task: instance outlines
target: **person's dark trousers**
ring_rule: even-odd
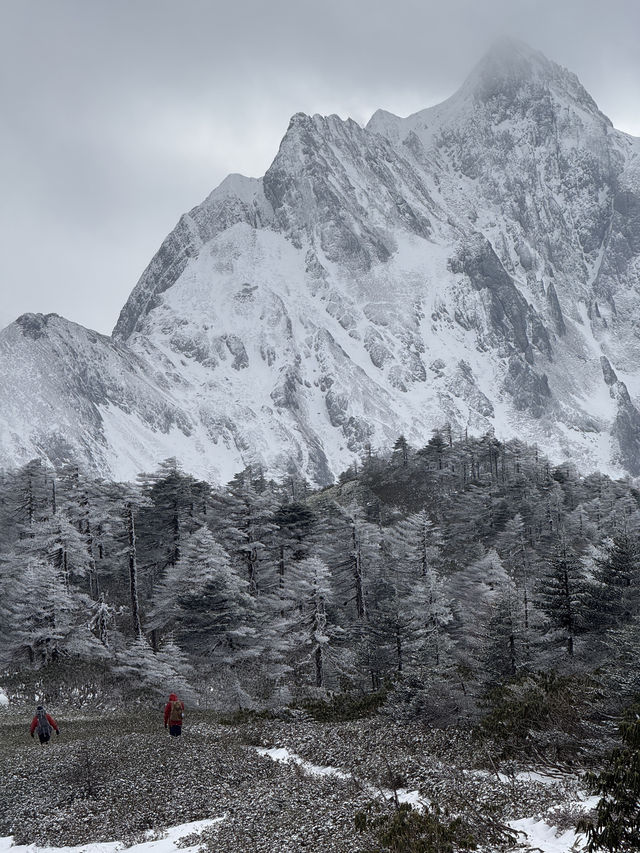
[[[169,734],[172,736],[176,736],[176,737],[181,735],[181,725],[170,725],[169,728]]]
[[[40,742],[41,745],[50,741],[50,736],[49,734],[43,735],[44,734],[40,734],[38,735]]]

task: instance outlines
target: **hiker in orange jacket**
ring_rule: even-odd
[[[30,727],[30,734],[33,739],[35,731],[37,731],[40,743],[42,745],[50,740],[52,730],[56,730],[56,735],[59,735],[59,728],[57,723],[54,718],[44,711],[43,706],[38,705]]]
[[[182,725],[184,713],[184,704],[175,693],[171,693],[168,701],[165,707],[164,714],[164,727],[169,727],[169,734],[175,737],[181,735]]]

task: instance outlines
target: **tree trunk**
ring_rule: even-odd
[[[323,688],[323,658],[322,645],[317,645],[315,652],[315,679],[316,687]]]
[[[355,589],[356,611],[359,620],[364,620],[366,616],[366,605],[364,591],[362,564],[360,546],[357,535],[355,523],[352,527],[353,555],[353,574]]]
[[[396,625],[395,636],[396,634],[396,646],[397,668],[397,672],[401,673],[403,669],[402,642],[400,629],[399,625]]]
[[[139,611],[138,590],[138,577],[135,528],[133,506],[129,503],[127,506],[127,520],[129,551],[129,570],[130,592],[130,602],[132,621],[134,632],[137,637],[142,636],[142,630]]]

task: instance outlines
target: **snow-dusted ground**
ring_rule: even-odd
[[[193,822],[170,828],[163,832],[161,837],[125,848],[121,842],[93,843],[70,847],[39,847],[35,845],[21,845],[13,846],[11,837],[0,838],[0,853],[118,853],[126,848],[131,853],[194,853],[199,850],[199,843],[182,847],[181,840],[221,822],[224,818]],[[580,848],[580,837],[572,830],[558,832],[556,828],[532,817],[509,822],[513,828],[522,834],[521,843],[527,843],[529,847],[542,853],[573,853]],[[308,763],[285,748],[259,749],[260,754],[282,762],[292,762],[301,766],[304,771],[313,775],[329,776],[334,775],[346,779],[351,775],[332,767],[322,767]],[[397,793],[400,802],[410,802],[415,806],[422,802],[417,791],[409,792],[400,789]],[[582,802],[585,811],[596,805],[598,797],[593,797]],[[381,792],[386,796],[392,792]]]
[[[521,835],[520,842],[541,853],[574,853],[581,848],[581,836],[577,835],[574,830],[559,831],[554,827],[541,820],[530,817],[508,822]],[[321,766],[310,763],[286,748],[257,748],[258,753],[279,762],[296,764],[306,773],[311,775],[334,776],[343,779],[348,779],[353,775],[332,766]],[[396,795],[398,802],[407,802],[417,809],[425,806],[426,802],[420,795],[419,791],[377,789],[372,786],[367,786],[372,794],[382,796],[388,799]],[[521,772],[515,777],[521,780],[556,783],[558,779],[535,772]],[[579,801],[575,805],[586,812],[595,807],[599,798],[596,796]],[[509,781],[510,777],[500,774],[501,781]]]
[[[584,836],[579,836],[572,830],[560,832],[554,827],[550,826],[543,821],[537,821],[533,817],[509,822],[512,827],[526,836],[526,840],[530,847],[542,853],[573,853],[577,850],[581,850],[584,842]],[[586,809],[592,805],[591,799],[584,803]]]
[[[258,753],[280,762],[297,764],[303,771],[312,775],[327,776],[335,776],[341,779],[348,779],[353,778],[352,774],[330,766],[319,766],[306,761],[286,748],[257,748]],[[416,808],[422,808],[426,803],[417,790],[410,791],[401,787],[394,791],[383,788],[377,788],[371,785],[364,785],[368,792],[373,796],[382,796],[387,799],[392,799],[396,797],[398,802],[409,803]]]
[[[509,824],[518,834],[516,851],[536,850],[540,853],[577,853],[584,843],[570,827],[575,818],[595,807],[597,797],[586,798],[577,776],[556,777],[532,770],[506,775],[479,770],[466,761],[464,734],[428,732],[371,720],[336,724],[326,729],[308,721],[294,726],[270,720],[244,730],[239,744],[237,734],[223,727],[201,726],[193,740],[185,737],[180,758],[186,771],[184,787],[191,805],[197,788],[201,796],[196,811],[179,803],[168,813],[150,793],[166,761],[176,758],[150,735],[113,736],[107,751],[121,756],[136,751],[136,762],[122,768],[122,778],[131,778],[131,791],[150,797],[142,813],[123,821],[115,820],[90,826],[82,821],[107,803],[81,799],[63,820],[77,824],[73,834],[65,823],[40,827],[37,820],[25,826],[23,819],[6,824],[5,831],[20,837],[20,844],[13,846],[11,837],[0,838],[0,853],[118,853],[126,849],[138,853],[173,853],[178,850],[197,851],[199,832],[208,848],[233,853],[244,850],[259,853],[307,849],[299,839],[315,839],[314,849],[329,853],[366,848],[367,838],[353,835],[353,817],[374,800],[397,798],[419,809],[427,807],[430,790],[440,791],[452,814],[464,812],[466,803],[490,802],[491,797],[510,817]],[[23,778],[25,787],[20,798],[6,799],[7,813],[16,816],[34,776],[42,780],[51,769],[44,753],[20,746],[10,757],[11,775],[16,785]],[[184,822],[164,831],[143,834],[150,818],[160,825],[168,820]],[[75,769],[73,743],[59,747],[59,761]],[[406,787],[392,790],[389,778],[404,778]],[[185,821],[216,813],[216,819]],[[49,781],[57,786],[61,779],[53,773]],[[129,812],[124,798],[119,807]],[[42,760],[36,771],[33,760]],[[57,812],[52,799],[50,813]]]
[[[121,842],[117,841],[105,843],[92,843],[69,847],[39,847],[35,845],[21,845],[13,846],[11,837],[0,838],[0,853],[56,853],[113,853],[126,849],[131,853],[174,853],[178,851],[182,853],[195,853],[199,848],[199,842],[192,846],[182,846],[179,842],[186,837],[206,829],[225,819],[223,818],[191,822],[167,829],[161,833],[161,837],[152,839],[126,848]]]

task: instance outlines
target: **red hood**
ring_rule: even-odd
[[[177,695],[175,693],[171,693],[169,696],[169,701],[174,701],[178,699]]]

